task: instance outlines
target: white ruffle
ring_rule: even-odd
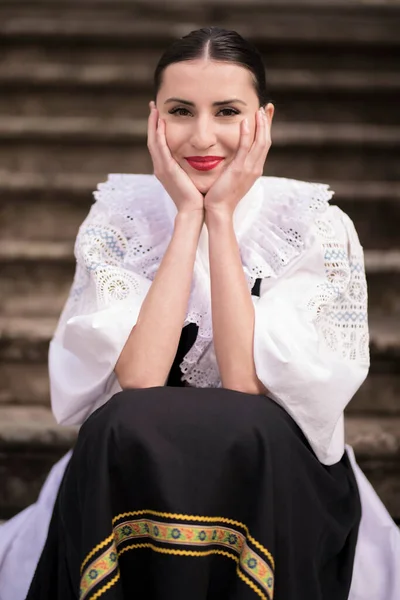
[[[152,175],[118,174],[111,174],[105,183],[101,183],[93,194],[96,200],[107,209],[107,213],[114,225],[120,229],[128,241],[128,247],[124,256],[124,264],[148,279],[153,280],[163,256],[169,244],[173,230],[173,221],[176,210],[175,206],[156,177]]]
[[[327,210],[329,201],[334,193],[327,184],[312,183],[290,179],[271,177],[262,177],[262,199],[258,206],[257,213],[252,215],[250,227],[244,232],[237,231],[240,246],[243,265],[252,286],[256,278],[277,277],[298,257],[306,250],[310,242],[310,228],[315,219]]]
[[[333,194],[328,185],[274,177],[261,177],[237,206],[234,217],[234,226],[240,249],[243,266],[249,288],[252,288],[257,278],[277,278],[302,255],[312,242],[311,227],[316,218],[327,210],[329,201]],[[194,274],[194,286],[185,323],[194,322],[200,327],[196,341],[183,360],[180,366],[183,373],[183,380],[196,387],[220,387],[221,383],[213,343],[207,230],[204,228],[200,239]]]
[[[109,308],[114,303],[128,302],[142,292],[140,278],[152,282],[172,236],[177,209],[172,199],[154,175],[136,174],[110,174],[106,182],[99,184],[94,195],[96,201],[78,234],[75,249],[77,260],[81,267],[77,269],[71,293],[60,320],[57,332],[74,316],[87,314],[94,310]],[[275,177],[260,177],[239,203],[234,213],[234,227],[240,248],[243,266],[250,290],[257,278],[277,278],[303,254],[312,241],[310,234],[312,222],[326,211],[333,193],[328,185]],[[213,340],[207,228],[204,224],[199,240],[188,309],[185,324],[194,323],[199,327],[197,339],[181,363],[182,379],[197,387],[220,387],[221,383],[214,351]],[[89,293],[89,272],[97,281],[96,295]]]
[[[234,226],[241,253],[243,266],[250,290],[257,278],[279,277],[308,247],[310,226],[318,215],[324,213],[333,194],[328,185],[275,177],[260,177],[238,205],[234,215]],[[101,221],[106,220],[109,235],[110,225],[121,231],[127,242],[127,248],[118,248],[118,240],[113,245],[114,255],[123,257],[119,266],[153,280],[173,233],[174,219],[177,212],[174,202],[154,175],[120,174],[110,174],[106,182],[99,184],[94,196],[99,206],[97,224],[101,229]],[[207,229],[205,225],[200,236],[196,258],[191,292],[185,324],[194,323],[199,327],[196,341],[181,363],[182,379],[197,387],[220,387],[220,381],[212,339],[213,340]],[[128,281],[124,282],[119,269],[114,275],[110,269],[114,256],[110,256],[110,263],[104,276],[118,280],[111,288],[116,295],[119,289],[122,300],[125,288],[131,287]],[[80,280],[73,296],[86,288]],[[77,237],[77,253],[85,250]],[[81,259],[90,268],[87,255]],[[97,258],[91,254],[89,262]],[[93,233],[101,233],[100,228]]]

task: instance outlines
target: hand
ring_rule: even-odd
[[[179,213],[198,211],[204,217],[204,197],[196,187],[187,174],[172,156],[167,144],[165,133],[165,121],[159,118],[159,113],[152,100],[149,105],[150,107],[150,114],[148,120],[148,138],[147,145],[152,159],[155,175],[162,184],[176,205]]]
[[[235,209],[239,202],[251,188],[255,182],[263,173],[264,164],[271,145],[271,126],[263,109],[259,109],[256,114],[256,129],[253,144],[247,120],[243,119],[240,124],[240,143],[235,157],[210,188],[204,199],[204,204],[207,215],[214,211],[222,212],[232,217]]]

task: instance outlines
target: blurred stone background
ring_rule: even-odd
[[[92,204],[92,190],[111,172],[151,173],[152,167],[146,144],[148,104],[152,94],[152,72],[161,53],[172,40],[204,25],[218,25],[231,28],[254,41],[265,57],[268,79],[276,108],[272,146],[264,174],[326,182],[337,192],[333,200],[353,218],[364,246],[369,287],[372,368],[369,378],[346,410],[346,438],[353,446],[360,465],[395,519],[400,520],[400,133],[400,0],[204,0],[197,2],[186,0],[0,0],[0,519],[6,519],[35,500],[50,466],[72,445],[77,431],[57,426],[50,412],[47,363],[48,345],[74,273],[73,243],[77,230]]]

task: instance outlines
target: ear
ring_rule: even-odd
[[[265,114],[266,112],[268,122],[271,127],[272,123],[274,115],[275,108],[273,104],[272,103],[268,103],[268,104],[264,106]]]

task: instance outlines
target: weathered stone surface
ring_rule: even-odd
[[[28,447],[32,449],[63,449],[68,448],[74,443],[77,433],[77,427],[62,427],[57,424],[49,408],[37,406],[33,407],[25,406],[0,406],[0,449],[10,451],[11,449],[19,451]]]
[[[0,320],[0,359],[3,363],[0,372],[3,382],[0,386],[0,403],[20,403],[49,405],[47,372],[48,345],[58,318],[45,318],[41,317],[25,318],[18,317]],[[400,332],[397,319],[389,320],[378,317],[370,321],[371,339],[371,370],[368,378],[346,410],[350,414],[387,414],[394,415],[400,413]]]
[[[0,240],[0,277],[2,284],[0,291],[0,310],[4,316],[58,316],[68,295],[72,282],[76,264],[73,252],[73,238],[69,241],[27,241],[18,239]],[[400,251],[365,251],[365,259],[369,291],[369,305],[371,314],[387,315],[400,315]],[[60,231],[63,224],[62,220],[57,226]]]
[[[400,415],[400,368],[395,373],[385,373],[375,372],[373,360],[371,371],[366,380],[349,404],[346,410],[346,414],[371,415],[387,416],[392,415]]]
[[[147,119],[112,117],[108,119],[104,119],[97,117],[56,117],[52,118],[37,116],[0,117],[0,139],[14,141],[38,141],[38,135],[42,142],[58,140],[79,143],[83,138],[89,142],[112,143],[145,143],[147,134]],[[371,124],[341,123],[319,123],[311,122],[301,123],[297,122],[291,123],[278,122],[274,127],[273,134],[274,145],[281,147],[308,147],[312,148],[337,147],[357,148],[361,146],[365,148],[396,149],[400,148],[400,127]]]
[[[0,517],[5,519],[9,518],[27,506],[36,501],[43,483],[51,468],[57,461],[62,456],[68,451],[69,447],[44,448],[40,450],[34,450],[27,446],[22,450],[10,450],[0,449],[0,479],[2,483],[0,490]]]
[[[347,443],[351,445],[360,460],[384,460],[397,462],[400,475],[400,419],[391,417],[358,417],[347,415],[345,421],[345,438]]]
[[[35,501],[45,478],[53,464],[72,446],[76,439],[77,428],[58,426],[49,410],[41,407],[8,407],[0,406],[0,479],[2,483],[0,487],[0,517],[8,518],[26,506]]]
[[[77,171],[95,175],[103,181],[108,173],[150,173],[153,167],[143,135],[135,141],[128,134],[124,135],[125,141],[115,136],[111,129],[109,137],[99,131],[98,135],[94,132],[95,139],[77,131],[67,137],[50,131],[49,138],[44,134],[42,140],[39,133],[29,139],[16,133],[11,135],[9,139],[0,136],[0,161],[4,170],[12,171],[16,174],[27,172],[40,172],[47,176],[61,172],[72,178]],[[312,181],[329,181],[333,175],[338,179],[356,181],[378,181],[382,176],[382,165],[384,164],[387,181],[398,181],[398,168],[400,152],[400,144],[391,147],[391,133],[386,139],[386,146],[380,146],[377,138],[373,139],[370,146],[368,140],[362,141],[362,135],[352,145],[339,136],[335,142],[333,130],[330,138],[319,138],[315,136],[309,143],[306,126],[303,135],[296,140],[291,136],[273,142],[264,171],[265,175],[280,176]]]
[[[152,76],[155,65],[148,60],[144,63],[142,54],[132,53],[132,62],[128,65],[95,65],[91,66],[70,64],[37,64],[31,59],[32,64],[10,62],[0,66],[0,86],[3,92],[0,98],[0,116],[27,117],[35,110],[35,115],[48,118],[63,117],[91,117],[95,106],[96,115],[104,119],[117,118],[148,118],[148,100],[153,97]],[[336,71],[314,71],[310,69],[267,69],[267,81],[276,108],[275,123],[282,122],[369,123],[395,125],[400,125],[400,115],[392,98],[400,91],[400,78],[397,70],[375,73]],[[383,106],[384,110],[376,111],[376,104]],[[268,56],[266,62],[268,68]]]
[[[0,405],[19,405],[26,406],[37,405],[50,406],[49,382],[48,377],[48,368],[46,362],[27,362],[18,361],[14,362],[0,362]],[[400,369],[394,365],[396,372],[386,373],[375,372],[375,360],[373,359],[371,371],[367,379],[347,407],[346,414],[379,416],[400,415]]]
[[[36,85],[43,90],[50,89],[65,91],[65,87],[71,87],[82,92],[98,91],[100,87],[103,92],[111,91],[119,92],[114,96],[117,102],[122,100],[121,95],[122,91],[149,92],[152,88],[152,77],[159,53],[154,52],[147,57],[147,61],[143,64],[143,55],[140,50],[130,49],[125,51],[130,57],[129,64],[121,64],[116,57],[115,64],[92,64],[89,60],[79,64],[62,60],[54,60],[54,55],[44,57],[29,54],[23,63],[14,59],[13,49],[8,52],[7,59],[0,66],[0,81],[2,86],[19,89],[21,85]],[[305,68],[299,69],[277,69],[272,67],[267,70],[267,80],[275,91],[306,92],[320,93],[324,92],[345,93],[388,92],[394,93],[400,89],[400,76],[396,71],[374,72],[335,70],[325,71]],[[72,98],[63,96],[61,100],[66,110],[61,113],[65,116],[68,112],[67,102]],[[97,93],[96,102],[102,101]],[[131,101],[135,102],[135,97],[131,97]]]
[[[84,6],[62,5],[52,9],[50,5],[29,7],[25,6],[22,15],[19,7],[2,7],[0,14],[0,32],[5,39],[16,38],[103,42],[122,42],[139,45],[153,43],[163,45],[176,38],[217,19],[229,28],[239,30],[241,34],[259,43],[266,42],[317,43],[321,45],[335,44],[398,45],[398,22],[399,16],[397,8],[388,6],[385,11],[373,10],[366,5],[363,11],[355,10],[339,11],[333,6],[319,10],[315,4],[309,12],[302,6],[290,10],[285,6],[258,4],[251,10],[247,3],[238,4],[234,7],[215,4],[215,11],[207,10],[207,6],[197,3],[168,5],[159,3],[155,14],[153,5],[113,5],[107,3],[90,10]]]
[[[48,374],[48,366],[46,362],[33,363],[25,362],[0,362],[0,405],[20,405],[24,406],[37,405],[41,405],[50,406],[50,398]]]
[[[0,361],[7,362],[16,362],[20,361],[37,362],[47,362],[49,340],[51,339],[56,325],[56,319],[47,317],[37,318],[26,318],[20,317],[15,319],[0,318]]]
[[[56,173],[15,173],[0,171],[0,239],[6,240],[57,241],[69,240],[72,244],[79,226],[87,215],[93,200],[92,193],[98,183],[106,179],[107,174]],[[335,192],[330,204],[337,204],[354,220],[361,242],[366,249],[377,249],[389,250],[395,248],[399,240],[398,224],[400,220],[400,181],[339,181],[330,179],[325,180]],[[391,269],[397,279],[396,261],[392,261],[384,271],[387,278]],[[396,288],[396,279],[390,286]],[[379,253],[378,262],[384,256]]]

